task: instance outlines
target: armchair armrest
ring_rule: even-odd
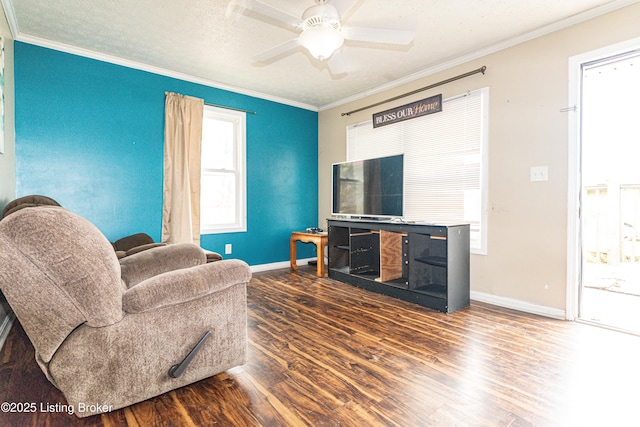
[[[148,244],[142,245],[129,249],[126,253],[126,256],[130,256],[137,253],[150,249],[168,245],[165,243],[152,243]]]
[[[121,273],[121,277],[128,289],[147,279],[170,271],[192,267],[204,264],[206,263],[206,256],[203,250],[194,244],[185,243],[183,244],[175,244],[158,247],[133,254],[124,258],[120,259]]]
[[[251,272],[249,267],[245,262],[238,260],[225,260],[193,267],[167,272],[144,281],[128,289],[123,295],[123,308],[126,313],[138,313],[191,301],[240,283],[247,283],[251,278]]]
[[[151,243],[135,247],[126,251],[120,250],[115,251],[118,258],[119,259],[141,252],[145,250],[152,249],[157,247],[166,246],[168,243]]]

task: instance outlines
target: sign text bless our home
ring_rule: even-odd
[[[373,114],[373,127],[375,128],[403,121],[442,111],[442,95],[440,94],[428,98],[378,113]]]

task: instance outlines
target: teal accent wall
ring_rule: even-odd
[[[203,98],[207,102],[255,111],[257,115],[247,114],[247,232],[205,235],[201,237],[201,247],[224,254],[224,244],[232,244],[233,253],[224,258],[241,258],[253,266],[289,260],[289,232],[318,225],[318,116],[316,112],[249,96],[19,42],[15,42],[16,190],[18,197],[30,194],[43,194],[54,198],[64,207],[89,219],[112,241],[131,233],[146,232],[159,242],[161,233],[165,91]],[[298,258],[315,256],[314,245],[300,245]]]

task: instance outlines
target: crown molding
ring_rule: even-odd
[[[320,112],[344,105],[415,81],[483,57],[514,46],[552,33],[563,29],[589,20],[639,2],[640,0],[615,0],[604,5],[596,7],[586,11],[532,31],[495,44],[468,54],[460,56],[391,82],[354,95],[319,107]]]
[[[1,0],[2,7],[9,26],[10,31],[12,34],[12,39],[14,39],[18,36],[19,32],[19,28],[12,0]]]
[[[234,86],[211,80],[162,68],[94,51],[41,38],[22,34],[18,34],[15,38],[16,41],[39,46],[75,55],[97,60],[147,72],[220,89],[265,100],[287,105],[316,112],[318,111],[318,107],[313,105],[303,103],[279,97],[244,88]],[[1,0],[3,4],[6,2],[10,3],[12,0]]]
[[[21,34],[13,5],[13,0],[0,0],[14,40],[93,59],[190,82],[291,106],[316,112],[324,111],[356,101],[415,81],[511,47],[583,22],[639,2],[640,0],[616,0],[527,33],[473,52],[468,54],[457,57],[399,79],[322,106],[312,105],[260,92],[190,75],[89,50],[28,35]]]

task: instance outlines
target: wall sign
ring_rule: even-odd
[[[442,111],[442,93],[428,98],[378,113],[373,113],[373,127],[375,128],[403,121],[434,113]]]

